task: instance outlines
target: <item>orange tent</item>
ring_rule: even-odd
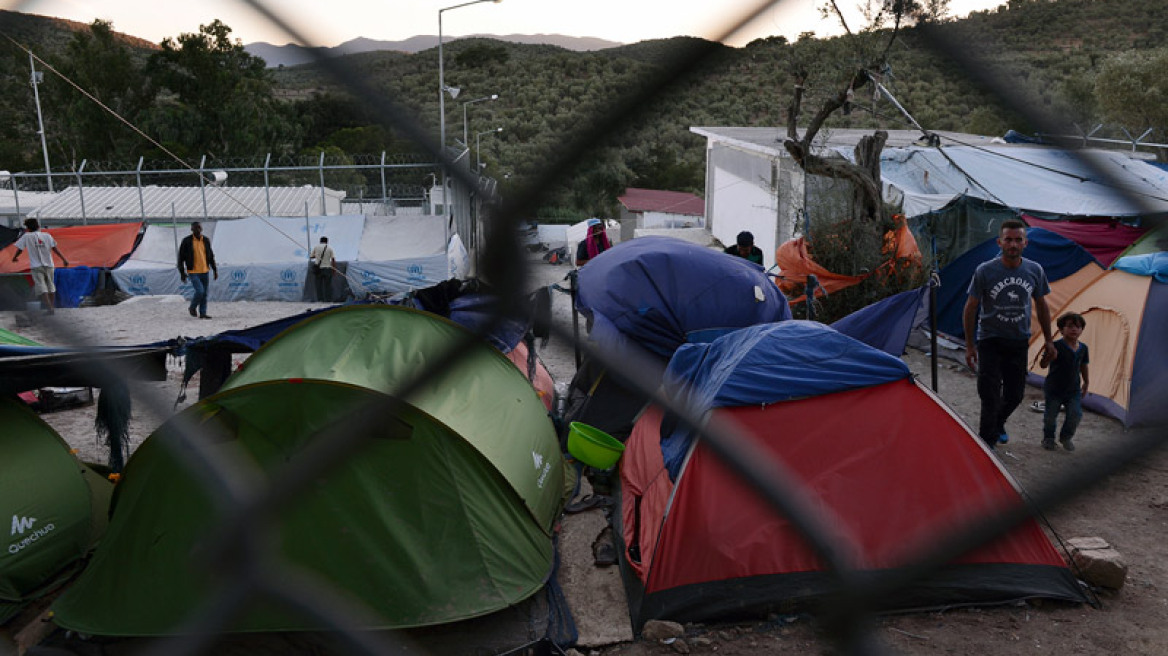
[[[133,249],[142,224],[137,222],[99,225],[79,226],[45,229],[56,241],[59,249],[68,260],[71,266],[84,266],[96,268],[112,268],[124,257],[128,255]],[[29,261],[26,253],[15,263],[12,258],[16,251],[15,245],[9,245],[0,251],[0,273],[19,273],[29,271]],[[60,259],[54,254],[54,264],[61,267]]]
[[[776,251],[775,261],[782,275],[775,282],[785,294],[789,295],[800,289],[810,275],[815,275],[819,285],[828,294],[860,283],[872,274],[856,276],[832,273],[814,261],[807,250],[805,238],[801,237],[785,242]],[[886,259],[875,271],[883,275],[889,275],[895,272],[898,262],[911,261],[920,262],[921,256],[918,246],[902,215],[895,215],[896,227],[885,233],[882,254]],[[805,296],[791,299],[791,303],[803,302]]]

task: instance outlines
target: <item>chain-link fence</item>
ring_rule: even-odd
[[[208,602],[174,630],[178,637],[149,642],[148,653],[167,654],[215,653],[213,645],[245,606],[260,598],[333,628],[333,643],[347,654],[413,653],[406,640],[389,633],[370,633],[354,627],[377,625],[369,609],[355,606],[346,596],[277,556],[273,527],[278,514],[337,465],[357,456],[378,424],[393,408],[373,404],[354,409],[342,423],[322,428],[301,453],[276,472],[263,477],[212,444],[204,425],[177,423],[171,445],[182,452],[181,459],[217,504],[225,518],[201,553],[222,575]],[[930,545],[906,567],[876,576],[860,576],[850,565],[847,548],[825,522],[814,501],[777,461],[763,456],[730,425],[716,419],[707,422],[698,408],[682,407],[659,392],[659,384],[634,357],[595,350],[586,342],[579,345],[590,358],[619,373],[627,384],[674,414],[679,422],[699,432],[706,445],[795,527],[835,576],[837,594],[831,607],[817,616],[832,647],[847,653],[871,653],[885,648],[872,636],[874,613],[883,598],[938,571],[946,563],[1007,532],[1034,514],[1067,502],[1162,445],[1163,432],[1134,432],[1095,458],[1029,495],[1029,502],[921,543]],[[694,43],[630,93],[613,99],[550,155],[538,174],[504,198],[493,200],[482,243],[477,246],[477,272],[500,295],[489,320],[474,334],[450,342],[443,356],[428,364],[398,396],[405,401],[470,352],[477,339],[510,317],[527,315],[527,262],[516,229],[540,204],[540,193],[571,172],[587,152],[689,72],[720,51],[713,43]],[[1058,133],[1057,122],[1034,105],[1017,100],[1007,82],[986,74],[990,69],[964,44],[951,42],[926,25],[918,33],[933,51],[959,65],[968,77],[997,96],[998,102],[1048,133]],[[414,115],[352,73],[341,60],[321,58],[316,64],[438,160],[444,156],[431,131]],[[300,32],[281,6],[256,0],[247,3],[286,33],[290,41],[313,44],[313,34]],[[708,38],[719,40],[764,12],[789,0],[761,3],[735,21],[721,21],[728,28]],[[450,165],[446,173],[472,189],[480,188],[470,172]],[[554,338],[569,341],[575,338],[570,329],[554,324]],[[72,342],[82,346],[99,340],[94,335],[72,334]],[[168,399],[147,399],[164,416]]]

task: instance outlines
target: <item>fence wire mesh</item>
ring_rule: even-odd
[[[443,369],[455,367],[475,342],[508,317],[525,316],[529,280],[518,232],[519,224],[539,206],[541,193],[571,173],[593,146],[634,119],[664,91],[720,52],[714,44],[773,7],[794,1],[759,2],[750,12],[724,22],[721,32],[708,35],[710,43],[695,43],[630,93],[599,103],[590,121],[566,137],[540,168],[541,173],[503,198],[494,199],[478,255],[478,274],[500,295],[489,322],[473,334],[449,344],[443,356],[417,375],[398,401],[366,405],[318,434],[305,450],[278,471],[262,475],[249,464],[212,448],[204,427],[179,421],[175,433],[186,464],[216,502],[224,519],[214,540],[200,555],[217,574],[216,593],[175,632],[181,636],[146,643],[146,654],[210,654],[243,608],[256,599],[265,599],[332,628],[333,644],[347,654],[419,653],[405,635],[389,632],[366,632],[356,627],[377,624],[372,611],[355,604],[328,582],[283,560],[274,546],[274,519],[312,482],[360,452],[369,432]],[[646,376],[636,354],[617,354],[596,350],[584,339],[578,347],[698,433],[708,447],[798,530],[835,575],[834,603],[817,616],[830,647],[845,653],[862,654],[888,651],[873,635],[874,612],[882,598],[937,571],[942,565],[1003,534],[1026,519],[1074,499],[1162,445],[1165,433],[1157,430],[1135,431],[1092,461],[1028,493],[1028,502],[919,543],[915,555],[903,568],[874,577],[858,575],[846,544],[826,525],[811,496],[781,464],[759,452],[753,443],[721,420],[705,421],[699,408],[683,407],[658,392],[659,381]],[[966,75],[994,95],[998,102],[1048,133],[1059,133],[1056,118],[1042,114],[1041,106],[1017,99],[1010,84],[969,49],[926,25],[919,32],[932,50],[956,63]],[[315,63],[436,159],[452,165],[425,122],[372,87],[338,60],[320,57]],[[297,43],[314,46],[318,41],[278,4],[255,0],[246,3]],[[70,330],[69,325],[56,325],[62,345],[96,346],[97,337]],[[165,417],[171,401],[134,385],[135,398]],[[478,180],[464,168],[448,165],[447,172],[469,188],[478,188]],[[577,338],[567,326],[553,325],[554,338],[570,342]],[[18,11],[35,4],[27,1],[11,7]],[[111,368],[102,375],[120,377],[123,373]]]

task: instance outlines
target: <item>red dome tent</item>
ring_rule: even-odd
[[[727,418],[794,475],[861,572],[889,571],[906,564],[913,554],[972,521],[1024,503],[1020,489],[975,436],[942,402],[913,380],[905,363],[817,323],[792,321],[737,330],[710,344],[683,345],[670,363],[666,384],[678,397]],[[834,578],[791,523],[782,518],[689,432],[662,428],[662,414],[653,407],[639,419],[627,443],[621,467],[621,552],[634,626],[651,619],[702,621],[771,612],[814,602],[829,594]],[[961,556],[933,575],[883,600],[882,611],[999,603],[1036,597],[1085,602],[1073,574],[1035,521],[1029,520],[1002,537]]]

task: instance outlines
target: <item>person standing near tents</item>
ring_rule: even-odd
[[[761,266],[763,263],[763,254],[761,250],[754,245],[754,238],[752,233],[748,231],[743,231],[737,234],[735,245],[725,248],[724,253],[741,257]]]
[[[587,220],[587,236],[578,245],[576,255],[576,266],[580,267],[601,253],[611,248],[611,243],[608,238],[602,220],[595,218]]]
[[[1082,315],[1073,312],[1065,314],[1058,319],[1057,325],[1063,338],[1055,343],[1056,357],[1052,360],[1044,353],[1039,362],[1040,367],[1051,366],[1044,383],[1045,404],[1043,425],[1044,429],[1042,445],[1045,450],[1054,450],[1057,421],[1061,409],[1066,407],[1066,417],[1058,438],[1066,451],[1074,451],[1073,436],[1082,417],[1081,399],[1089,390],[1089,349],[1079,339],[1085,327],[1085,320]]]
[[[192,317],[197,316],[202,319],[212,319],[207,313],[207,300],[209,283],[208,276],[209,271],[214,273],[214,280],[218,279],[217,267],[210,241],[202,236],[202,228],[200,222],[194,222],[191,226],[191,235],[184,238],[179,247],[178,260],[178,268],[182,282],[187,282],[188,275],[194,292],[188,310]]]
[[[321,236],[319,244],[310,252],[310,268],[313,274],[317,301],[332,302],[332,278],[334,274],[334,252],[328,245],[328,238]]]
[[[1027,364],[1032,299],[1044,340],[1044,352],[1048,358],[1054,356],[1049,309],[1045,299],[1051,290],[1041,264],[1021,257],[1027,242],[1025,224],[1017,220],[1007,220],[1001,226],[997,240],[1002,255],[978,266],[970,283],[963,315],[966,344],[966,364],[977,373],[977,388],[981,403],[979,435],[990,449],[1009,440],[1005,427],[1006,421],[1023,399]]]
[[[43,311],[48,314],[54,314],[56,287],[54,281],[54,264],[51,253],[55,253],[61,258],[64,268],[69,266],[68,261],[58,248],[55,240],[50,234],[40,231],[38,219],[30,218],[24,222],[27,231],[15,241],[16,251],[11,261],[16,262],[22,252],[28,251],[30,267],[30,273],[34,283],[34,292],[40,297]]]

